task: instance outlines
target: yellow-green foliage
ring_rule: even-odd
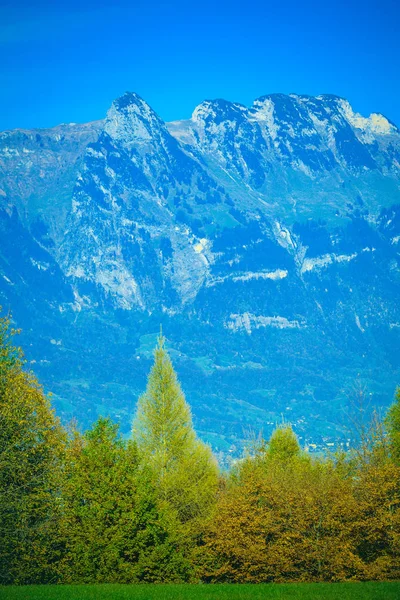
[[[396,392],[395,400],[388,412],[386,420],[386,424],[388,431],[390,448],[394,462],[400,466],[400,388],[398,388]]]
[[[214,504],[218,482],[218,468],[210,448],[197,438],[193,428],[191,413],[164,345],[164,339],[160,337],[155,353],[155,359],[148,381],[147,389],[139,401],[136,415],[133,426],[133,437],[137,442],[140,452],[151,468],[159,493],[169,507],[176,511],[178,521],[183,525],[188,536],[197,534],[201,526],[200,521],[207,517]]]
[[[400,391],[386,419],[387,434],[376,415],[372,427],[364,431],[359,449],[333,457],[316,459],[301,450],[297,437],[289,426],[278,428],[268,441],[260,441],[251,455],[239,462],[228,475],[221,477],[210,448],[198,439],[193,428],[191,414],[161,337],[145,393],[139,401],[131,440],[123,441],[111,419],[100,418],[83,436],[74,428],[68,437],[51,410],[49,402],[35,378],[23,370],[23,353],[13,345],[13,332],[9,318],[0,318],[0,583],[109,583],[206,581],[243,583],[400,579]]]
[[[301,453],[292,432],[286,428],[275,432],[269,444],[261,446],[256,456],[246,459],[239,467],[220,497],[215,515],[206,532],[203,567],[203,576],[207,581],[234,582],[301,581],[338,581],[348,579],[398,578],[400,574],[399,520],[400,514],[400,471],[390,460],[368,461],[349,477],[351,470],[332,460],[314,460]]]
[[[22,370],[23,362],[22,352],[12,345],[12,331],[9,318],[0,318],[0,583],[26,583],[40,581],[55,581],[57,576],[55,568],[60,550],[56,533],[59,517],[60,483],[65,438],[63,430],[50,407],[50,403],[34,376]]]

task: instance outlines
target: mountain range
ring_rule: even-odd
[[[0,304],[12,310],[30,366],[53,396],[53,403],[64,422],[74,416],[86,427],[100,414],[111,414],[128,433],[137,398],[144,389],[160,324],[193,414],[196,429],[222,456],[239,454],[244,439],[261,430],[267,435],[281,420],[291,421],[302,442],[313,450],[348,443],[350,414],[362,389],[367,413],[371,406],[386,408],[400,379],[399,249],[400,245],[400,130],[381,113],[365,117],[354,111],[347,100],[331,95],[316,96],[273,94],[258,98],[251,107],[223,100],[204,101],[194,109],[191,119],[165,123],[139,95],[128,92],[113,102],[104,120],[83,124],[63,124],[50,129],[18,130],[0,132]]]

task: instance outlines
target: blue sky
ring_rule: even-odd
[[[373,111],[381,112],[400,126],[400,8],[397,0],[331,2],[303,0],[274,1],[176,0],[165,2],[140,0],[105,2],[80,1],[58,2],[35,0],[24,2],[0,0],[0,130],[18,127],[43,127],[65,122],[82,122],[102,118],[113,99],[128,90],[138,92],[166,121],[189,117],[194,107],[204,99],[223,98],[248,104],[261,95],[274,92],[316,94],[331,93],[346,97],[356,110],[366,115]]]

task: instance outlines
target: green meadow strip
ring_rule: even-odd
[[[0,587],[0,600],[182,600],[290,600],[398,600],[400,596],[400,582],[367,582],[365,583],[337,583],[329,584],[323,583],[305,584],[256,584],[252,585],[236,584],[192,585],[188,584],[180,585],[169,584],[165,585],[121,585],[105,584],[101,585],[19,586]]]

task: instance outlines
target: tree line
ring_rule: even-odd
[[[63,428],[36,378],[24,369],[23,351],[15,345],[10,316],[0,318],[0,584],[58,583],[231,582],[333,581],[400,578],[400,389],[383,422],[375,419],[374,425],[357,450],[317,458],[303,451],[290,425],[277,428],[268,441],[261,439],[228,473],[221,472],[210,448],[195,435],[190,411],[165,347],[165,339],[160,335],[146,389],[138,403],[130,438],[124,441],[115,423],[101,416],[91,429],[82,434],[75,424]]]

